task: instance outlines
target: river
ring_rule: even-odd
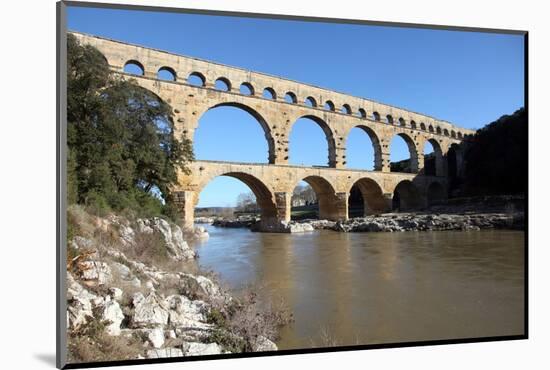
[[[211,238],[195,245],[201,266],[216,272],[231,289],[237,290],[248,284],[260,286],[260,294],[273,300],[282,298],[294,315],[295,322],[282,329],[279,349],[294,349],[331,344],[342,345],[367,344],[524,334],[524,232],[496,230],[464,232],[343,233],[329,231],[318,231],[302,234],[283,234],[255,233],[245,229],[232,229],[207,226]]]

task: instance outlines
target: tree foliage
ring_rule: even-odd
[[[528,170],[527,151],[527,138],[528,134],[527,123],[527,113],[523,107],[511,115],[505,115],[476,132],[471,143],[465,146],[465,178],[464,189],[467,195],[523,194],[527,191],[526,187]]]
[[[68,153],[68,203],[79,203],[94,207],[101,211],[113,210],[117,211],[126,210],[144,216],[165,214],[174,217],[174,211],[170,205],[171,189],[176,182],[178,170],[187,171],[186,164],[193,159],[192,146],[188,139],[175,137],[171,107],[151,92],[138,86],[135,80],[125,79],[111,72],[103,55],[92,46],[80,44],[74,36],[69,34],[68,39],[67,113],[68,119],[67,135]]]

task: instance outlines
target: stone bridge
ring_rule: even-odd
[[[93,45],[103,54],[112,71],[135,79],[139,85],[153,92],[173,108],[175,133],[178,137],[185,136],[192,141],[202,115],[208,110],[222,106],[237,107],[251,114],[263,129],[268,146],[267,164],[254,164],[208,161],[194,161],[189,174],[179,173],[179,185],[174,190],[183,215],[185,226],[192,226],[195,206],[201,189],[216,176],[232,176],[246,183],[255,194],[261,209],[263,229],[270,230],[282,221],[290,219],[290,199],[294,188],[301,179],[307,182],[314,188],[319,200],[320,217],[335,220],[348,218],[348,197],[352,186],[357,185],[365,202],[365,212],[380,212],[390,210],[394,194],[399,194],[400,210],[425,207],[431,200],[446,197],[447,177],[447,154],[453,150],[457,168],[461,168],[462,158],[457,144],[473,135],[474,131],[425,115],[369,100],[286,79],[203,60],[71,31],[81,43]],[[293,125],[299,118],[310,118],[322,128],[328,144],[327,167],[306,167],[289,165],[289,137]],[[358,126],[371,138],[374,154],[374,171],[346,169],[346,143],[349,131]],[[407,144],[410,156],[410,173],[394,173],[390,171],[390,142],[395,135],[402,137]],[[429,175],[424,172],[424,147],[428,141],[434,147],[435,171]],[[124,71],[129,64],[141,71],[133,75]]]

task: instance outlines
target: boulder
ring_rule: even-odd
[[[190,301],[187,297],[180,295],[171,295],[165,299],[165,304],[169,310],[169,321],[172,326],[181,329],[200,329],[205,330],[210,328],[213,326],[207,323],[206,324],[206,319],[203,313],[206,309],[206,304],[201,301]]]
[[[253,345],[253,351],[255,352],[276,351],[279,349],[278,348],[274,342],[263,336],[259,336]]]
[[[95,261],[84,261],[78,263],[78,268],[80,275],[80,279],[86,282],[97,282],[98,285],[102,285],[106,284],[112,280],[112,275],[110,267],[105,262]]]
[[[181,349],[177,348],[163,348],[161,349],[156,349],[148,350],[147,353],[147,358],[151,359],[162,358],[179,357],[183,357],[184,355],[183,351]]]
[[[180,260],[191,259],[195,257],[195,253],[188,245],[184,239],[182,229],[176,225],[171,226],[167,221],[158,217],[150,219],[138,219],[137,222],[139,232],[148,233],[159,232],[163,237],[170,255],[173,259]]]
[[[154,348],[160,348],[164,345],[165,339],[164,330],[161,328],[154,328],[152,329],[143,329],[142,331],[146,336],[148,340]]]
[[[106,330],[109,335],[116,336],[120,335],[120,325],[124,319],[124,315],[120,307],[119,303],[113,300],[109,300],[111,301],[106,302],[103,309],[102,320],[107,320],[111,323],[106,327]]]
[[[222,354],[222,349],[218,344],[214,343],[187,342],[183,346],[184,352],[184,356],[192,356],[207,355]]]
[[[94,301],[99,297],[91,293],[76,282],[71,274],[67,274],[67,301],[68,327],[71,329],[76,329],[81,325],[86,323],[88,317],[93,317],[93,305],[92,301]]]
[[[133,299],[134,312],[132,318],[132,325],[136,328],[151,328],[164,326],[168,323],[169,313],[165,308],[161,299],[153,292],[151,292],[145,298],[142,293],[138,293],[134,294]]]

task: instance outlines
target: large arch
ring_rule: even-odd
[[[319,209],[319,219],[336,220],[342,219],[341,210],[339,207],[339,201],[334,188],[328,180],[320,176],[314,176],[308,176],[299,180],[295,185],[296,188],[300,181],[304,181],[312,187],[317,197]]]
[[[441,146],[437,140],[432,137],[424,142],[423,147],[423,153],[425,153],[427,142],[431,145],[433,149],[433,163],[430,163],[432,158],[424,158],[424,174],[430,176],[444,176],[444,160],[442,152]]]
[[[436,205],[436,204],[440,203],[446,199],[446,193],[444,187],[439,182],[435,181],[428,186],[427,191],[426,197],[428,206]]]
[[[223,173],[212,176],[202,182],[202,187],[201,185],[196,194],[200,196],[203,189],[213,180],[218,177],[223,176],[231,177],[239,180],[245,184],[253,193],[256,198],[256,201],[260,209],[261,217],[262,222],[267,222],[265,223],[273,222],[277,220],[278,213],[273,193],[266,184],[265,184],[259,179],[253,175],[242,172],[223,172]],[[198,196],[196,201],[198,204]]]
[[[308,119],[312,121],[318,125],[322,130],[325,136],[327,142],[328,148],[328,167],[335,167],[336,162],[336,158],[335,141],[332,131],[328,124],[322,119],[314,115],[303,115],[298,117],[297,117],[289,128],[289,141],[291,136],[293,128],[297,121],[301,119]],[[292,158],[292,154],[290,151],[289,157]],[[290,149],[290,142],[289,144],[289,151]]]
[[[202,114],[197,121],[197,126],[195,129],[199,128],[200,122],[202,118],[207,112],[220,107],[231,107],[240,109],[245,112],[251,115],[260,125],[264,132],[264,135],[268,145],[268,164],[275,164],[275,142],[269,125],[262,115],[252,108],[244,104],[236,102],[223,102],[210,107],[204,112]],[[194,143],[194,137],[193,139],[193,145]]]
[[[388,204],[385,197],[384,197],[382,189],[377,182],[370,178],[361,178],[354,182],[354,183],[350,189],[350,198],[348,204],[348,216],[352,218],[352,214],[359,216],[359,217],[377,213],[382,213],[388,210]]]
[[[347,135],[346,142],[346,147],[347,147],[352,130],[355,128],[361,129],[365,133],[367,134],[372,144],[373,150],[373,157],[374,162],[373,166],[373,170],[378,171],[382,171],[382,149],[380,141],[375,131],[369,127],[365,125],[358,125],[351,128]],[[346,161],[350,160],[349,159],[349,155],[350,154],[346,153]]]
[[[408,170],[403,172],[417,173],[419,169],[418,166],[418,155],[416,146],[412,138],[408,134],[404,133],[397,133],[390,141],[390,151],[393,151],[391,146],[393,141],[398,137],[403,139],[407,147],[409,154],[409,161]]]
[[[420,193],[418,189],[411,181],[407,180],[403,180],[398,183],[394,190],[392,201],[392,210],[397,211],[408,211],[417,209],[422,207],[422,199]]]

